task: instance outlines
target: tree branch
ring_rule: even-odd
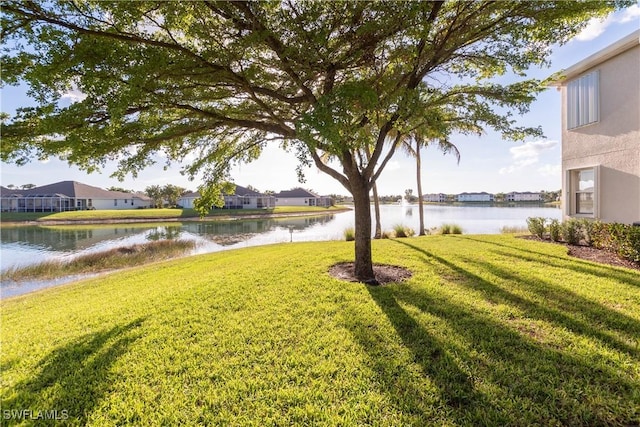
[[[393,142],[391,147],[377,171],[373,174],[370,180],[369,186],[372,187],[377,180],[384,169],[386,165],[393,156],[397,148],[402,137],[402,136],[399,132],[398,134]]]
[[[310,152],[316,166],[319,169],[323,172],[326,173],[341,183],[350,193],[352,192],[350,183],[348,178],[334,169],[330,167],[323,162],[321,158],[315,150],[311,149]]]
[[[285,47],[281,41],[277,39],[274,35],[258,18],[252,11],[247,2],[243,1],[238,1],[231,4],[248,16],[257,31],[266,33],[265,41],[266,41],[268,45],[279,58],[283,67],[283,71],[287,73],[304,93],[308,101],[314,104],[317,100],[313,92],[304,83],[298,74],[294,71],[286,54],[285,53]]]

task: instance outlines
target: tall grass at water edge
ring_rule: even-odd
[[[129,267],[173,258],[184,254],[195,247],[195,242],[183,240],[162,240],[141,244],[137,244],[79,256],[70,260],[59,260],[47,261],[32,265],[21,267],[11,267],[2,273],[2,280],[19,281],[34,279],[47,279],[78,274],[92,273]]]

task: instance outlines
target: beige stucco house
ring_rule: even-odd
[[[264,194],[235,184],[234,194],[223,194],[224,200],[224,209],[250,209],[275,208],[275,197],[270,195]],[[194,208],[194,203],[196,199],[200,197],[200,193],[196,192],[190,192],[182,195],[178,202],[179,205],[185,208]]]
[[[640,221],[640,29],[626,37],[563,71],[562,77],[552,84],[562,92],[562,163],[563,185],[563,212],[565,217],[592,218],[608,222],[634,223]]]
[[[308,190],[299,187],[290,190],[282,191],[276,194],[275,197],[276,206],[314,206],[329,207],[333,205],[333,201],[331,197],[327,196],[320,196]]]
[[[115,210],[145,208],[151,207],[152,201],[148,196],[140,193],[128,193],[106,190],[74,181],[62,181],[26,190],[22,189],[13,190],[0,186],[0,204],[2,212],[58,212],[76,210]]]

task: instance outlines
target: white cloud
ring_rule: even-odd
[[[79,90],[75,88],[61,94],[61,98],[64,99],[68,99],[71,103],[79,102],[85,99],[86,95]]]
[[[640,19],[640,6],[637,4],[634,5],[624,10],[621,15],[617,21],[617,22],[622,23],[626,23],[634,20],[639,21]]]
[[[594,18],[590,20],[586,27],[575,37],[576,40],[581,41],[589,41],[594,39],[601,35],[605,30],[613,21],[611,17],[604,19],[598,18]]]
[[[539,160],[540,154],[553,149],[558,145],[558,141],[550,140],[549,141],[542,140],[538,141],[531,141],[519,146],[510,148],[512,164],[499,170],[499,174],[510,174],[531,165],[536,164]]]
[[[561,172],[561,165],[559,164],[545,164],[544,166],[540,167],[537,171],[543,176],[560,176]]]
[[[640,20],[640,6],[636,4],[605,18],[592,18],[587,25],[574,39],[578,41],[589,41],[595,39],[603,33],[609,25],[616,23],[623,24],[635,20]]]
[[[539,141],[533,141],[527,142],[520,146],[510,148],[510,151],[514,159],[531,158],[536,158],[543,152],[554,148],[558,145],[558,141],[550,140],[547,141],[541,140]]]

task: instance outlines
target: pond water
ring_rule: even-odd
[[[341,240],[345,229],[354,225],[354,215],[352,211],[326,215],[306,217],[220,221],[213,221],[154,224],[131,224],[44,226],[3,226],[0,230],[0,270],[37,263],[48,260],[69,259],[83,254],[162,239],[179,239],[195,240],[196,248],[191,254],[205,253],[245,247],[293,241]],[[561,218],[561,209],[528,204],[520,206],[504,206],[482,205],[475,206],[425,205],[425,225],[427,229],[437,227],[445,223],[455,223],[462,227],[464,234],[498,234],[503,227],[526,227],[526,218],[531,217]],[[419,222],[418,205],[382,205],[381,210],[381,221],[383,230],[390,230],[398,223],[417,230]],[[55,282],[18,284],[0,282],[3,298],[34,289],[64,282],[59,280]]]

